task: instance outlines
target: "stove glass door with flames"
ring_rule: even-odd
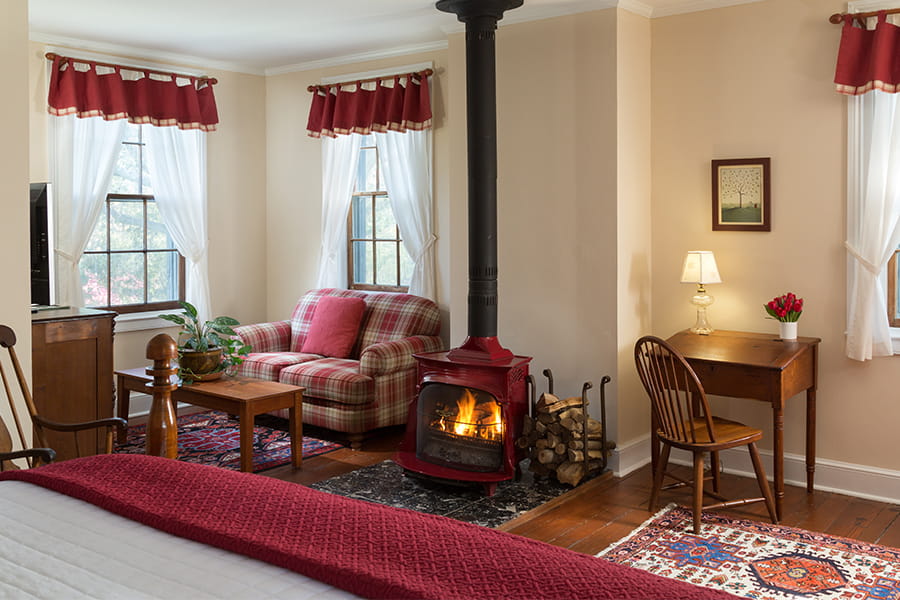
[[[416,455],[420,460],[464,470],[487,472],[496,471],[501,468],[504,433],[504,421],[501,406],[493,395],[486,392],[455,385],[440,383],[429,383],[422,388],[417,405],[418,413]]]

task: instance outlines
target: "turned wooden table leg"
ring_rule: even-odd
[[[172,391],[178,386],[172,382],[171,377],[177,370],[171,363],[177,356],[177,344],[168,334],[159,334],[148,342],[146,354],[147,358],[153,360],[153,367],[146,370],[147,374],[153,376],[153,382],[146,385],[153,397],[147,426],[146,445],[146,454],[177,459],[177,430],[174,407],[171,396]]]

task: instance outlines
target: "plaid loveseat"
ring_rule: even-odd
[[[359,448],[364,433],[377,428],[406,423],[409,403],[415,396],[417,367],[412,354],[442,350],[439,309],[431,300],[409,294],[332,289],[320,289],[307,292],[298,302],[289,320],[241,326],[234,329],[254,350],[240,367],[239,374],[304,387],[303,423],[347,433],[354,448]],[[325,296],[355,296],[363,299],[366,305],[355,344],[349,358],[335,358],[301,352],[318,301]],[[288,417],[286,409],[272,414]]]

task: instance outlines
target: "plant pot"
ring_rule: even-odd
[[[182,379],[186,379],[198,381],[205,381],[220,378],[224,372],[221,368],[223,353],[222,348],[214,348],[204,352],[200,352],[191,350],[181,350],[179,357],[179,375]]]
[[[794,321],[795,322],[779,322],[779,331],[780,339],[788,341],[792,341],[797,339],[798,322]]]

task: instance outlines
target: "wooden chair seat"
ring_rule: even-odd
[[[761,440],[763,435],[761,430],[747,426],[738,422],[712,416],[712,437],[705,420],[697,418],[685,423],[685,429],[691,432],[696,441],[689,443],[683,443],[675,438],[669,439],[660,431],[659,438],[672,446],[691,451],[695,447],[705,445],[709,446],[706,451],[718,451],[736,447]]]
[[[679,485],[693,485],[693,529],[695,534],[700,532],[702,510],[764,501],[774,524],[778,522],[773,498],[756,445],[762,437],[762,431],[737,422],[715,417],[711,414],[703,386],[690,365],[678,351],[662,339],[652,336],[644,336],[636,342],[634,350],[635,364],[642,383],[651,401],[654,429],[652,433],[662,444],[661,454],[654,464],[653,483],[649,504],[649,510],[654,512],[665,475],[677,480]],[[719,474],[719,451],[747,445],[762,496],[737,500],[726,500],[718,494]],[[693,479],[689,482],[666,471],[672,447],[690,451],[693,455]],[[704,456],[707,452],[711,454],[713,491],[705,491]],[[704,493],[722,501],[715,504],[703,505]]]

